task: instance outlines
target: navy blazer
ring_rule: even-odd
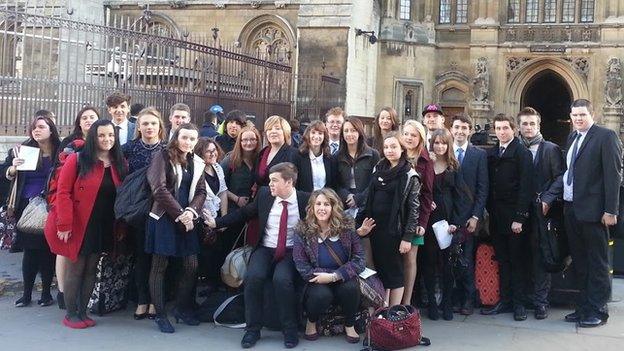
[[[257,217],[259,224],[259,237],[257,243],[249,243],[254,246],[258,244],[261,245],[266,232],[265,231],[269,214],[275,200],[275,197],[271,195],[270,190],[267,186],[260,187],[254,200],[243,207],[222,217],[216,218],[215,220],[217,228],[229,227],[235,224],[241,224],[252,219]],[[297,199],[300,218],[303,219],[306,217],[306,208],[310,195],[309,193],[297,191]]]
[[[483,150],[471,144],[468,144],[464,158],[458,173],[462,176],[463,180],[471,194],[467,200],[471,202],[473,206],[466,206],[467,213],[465,213],[460,217],[464,219],[462,226],[467,220],[473,216],[482,221],[483,215],[487,200],[489,188],[487,153]]]
[[[136,130],[136,124],[132,122],[128,121],[128,131],[126,143],[131,141],[134,140],[135,128]]]
[[[314,191],[312,169],[311,162],[309,154],[299,153],[299,164],[297,184],[296,188],[301,191],[310,192]],[[326,175],[324,187],[334,188],[335,180],[337,176],[337,164],[334,158],[329,155],[323,155],[323,161]]]
[[[577,156],[574,164],[573,195],[573,203],[575,215],[579,221],[592,222],[600,222],[604,213],[618,214],[620,186],[622,179],[622,144],[617,135],[613,130],[594,124],[587,132],[584,139],[577,152]],[[566,149],[568,153],[572,152],[572,145],[577,132],[572,132],[568,137]],[[563,191],[564,176],[559,178],[553,187],[554,191]],[[565,166],[567,170],[567,154]]]

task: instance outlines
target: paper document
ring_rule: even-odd
[[[453,236],[448,232],[449,228],[449,224],[446,220],[442,220],[437,222],[432,225],[432,229],[433,229],[440,248],[442,250],[447,248],[450,246]]]
[[[24,159],[24,164],[17,166],[17,171],[32,171],[36,170],[39,159],[40,148],[38,148],[23,145],[19,147],[18,158]]]
[[[376,274],[376,271],[373,270],[368,268],[364,268],[366,269],[360,273],[359,276],[363,279],[367,279],[367,278]]]

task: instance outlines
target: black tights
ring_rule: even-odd
[[[97,265],[101,254],[90,254],[86,256],[79,256],[76,262],[67,261],[66,273],[64,291],[65,300],[68,318],[82,318],[86,317],[87,306],[95,285]]]
[[[54,272],[55,264],[55,255],[51,253],[48,249],[25,249],[23,254],[22,267],[23,280],[24,288],[23,295],[29,302],[32,297],[32,292],[37,274],[41,273],[42,289],[41,297],[51,297],[50,290]]]
[[[197,255],[192,255],[183,258],[183,268],[182,275],[178,278],[176,293],[176,299],[175,303],[178,310],[183,313],[192,311],[193,305],[193,294],[195,283],[198,264]],[[149,281],[151,300],[155,307],[156,313],[159,317],[166,317],[164,290],[164,285],[165,275],[169,261],[169,256],[155,255],[152,255],[152,263]]]
[[[436,302],[435,296],[436,274],[439,266],[441,268],[442,306],[448,308],[452,307],[452,294],[454,278],[450,261],[450,248],[440,250],[437,240],[430,227],[426,234],[424,247],[425,259],[424,272],[425,284],[430,304]]]

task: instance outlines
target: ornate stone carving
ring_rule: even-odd
[[[215,3],[215,7],[218,9],[224,9],[226,6],[225,0],[219,0]]]
[[[519,67],[520,68],[530,61],[532,59],[529,57],[510,57],[507,59],[506,66],[506,75],[508,79],[512,74],[513,74],[518,71]]]
[[[253,9],[256,9],[260,7],[261,3],[261,1],[251,1],[250,4]]]
[[[269,58],[274,61],[280,63],[289,63],[292,55],[293,49],[292,45],[289,41],[287,35],[276,25],[270,23],[255,30],[247,46],[247,50],[260,56],[261,57]]]
[[[580,75],[585,79],[587,79],[589,72],[590,67],[589,60],[587,57],[564,57],[563,59],[568,62],[573,69]]]
[[[287,2],[283,0],[276,0],[274,3],[275,8],[277,9],[281,9],[286,8]]]
[[[487,103],[489,96],[489,71],[487,58],[481,56],[477,61],[475,71],[475,77],[473,80],[473,96],[475,101],[480,102]]]
[[[617,58],[611,58],[608,62],[607,66],[605,88],[605,97],[606,107],[615,108],[622,108],[622,101],[623,97],[622,92],[622,71],[621,61]]]
[[[186,1],[169,1],[169,6],[173,9],[179,9],[187,7],[187,5]]]
[[[506,26],[500,29],[501,33],[500,37],[502,42],[538,42],[551,43],[574,42],[600,42],[600,28],[595,26],[590,27],[570,26],[513,26]]]

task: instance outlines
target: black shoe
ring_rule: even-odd
[[[156,317],[155,322],[162,333],[174,333],[175,331],[174,327],[171,324],[167,317]]]
[[[37,302],[39,306],[44,307],[51,306],[54,302],[54,301],[51,295],[47,294],[49,295],[42,296]]]
[[[174,317],[177,325],[181,319],[184,324],[191,326],[196,326],[200,324],[200,321],[191,313],[183,313],[176,309],[176,310],[173,311]]]
[[[439,311],[436,305],[434,304],[430,304],[428,308],[428,316],[430,320],[437,320],[440,318]]]
[[[535,319],[542,320],[542,319],[546,319],[548,316],[548,309],[546,306],[542,305],[537,305],[534,312]]]
[[[481,310],[481,314],[484,315],[494,315],[502,313],[509,313],[513,312],[512,306],[509,304],[500,302],[490,308],[486,308]]]
[[[140,314],[134,313],[133,316],[134,320],[142,320],[149,316],[147,312],[145,312]]]
[[[64,298],[64,293],[62,292],[58,292],[57,295],[57,303],[59,307],[59,309],[64,310],[66,309]]]
[[[446,305],[443,309],[442,318],[447,321],[453,320],[453,310],[451,306],[446,307]]]
[[[241,341],[241,347],[245,349],[253,347],[257,342],[260,339],[261,335],[259,331],[246,331]]]
[[[527,314],[526,309],[523,305],[519,305],[514,308],[514,320],[517,321],[523,321],[527,319]]]
[[[582,319],[581,314],[580,312],[576,311],[575,312],[568,314],[565,317],[565,321],[571,323],[576,323],[580,321]]]
[[[603,325],[607,323],[607,319],[603,319],[596,317],[588,317],[590,318],[585,318],[581,319],[578,323],[578,326],[582,328],[592,328],[597,327]]]
[[[15,302],[15,307],[19,307],[18,308],[22,307],[26,307],[30,305],[31,303],[31,298],[28,298],[23,296],[16,301]]]
[[[462,315],[468,316],[473,314],[474,312],[474,307],[472,301],[466,301],[462,307],[461,308],[459,313]]]
[[[295,347],[298,345],[299,341],[298,333],[296,329],[295,330],[289,331],[285,331],[284,334],[284,344],[285,348],[290,349]]]

